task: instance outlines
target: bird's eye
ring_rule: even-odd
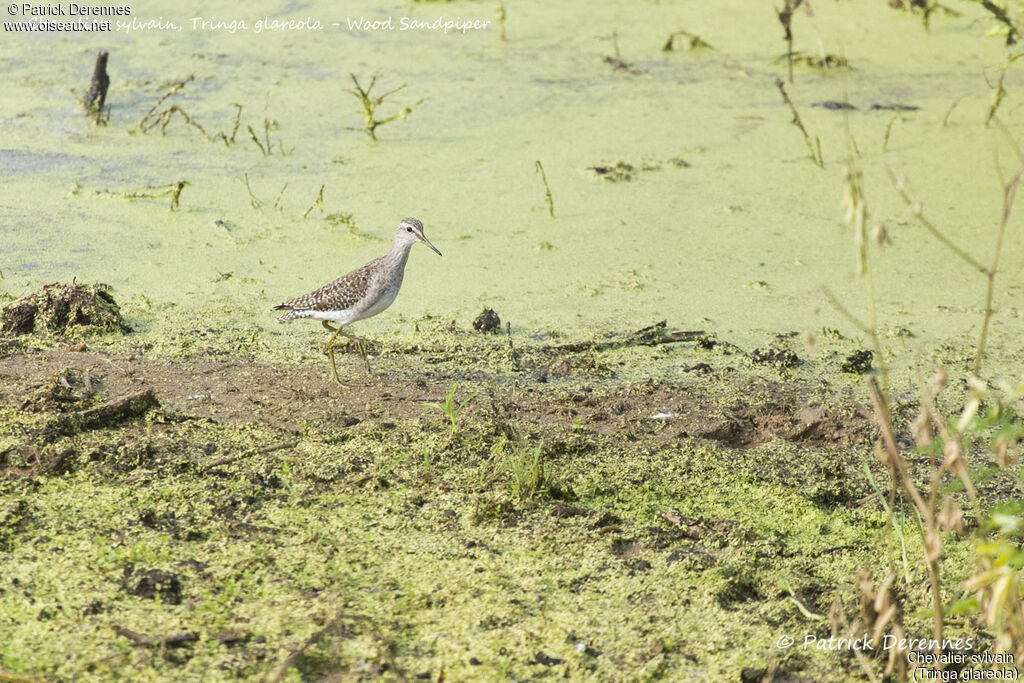
[[[407,227],[407,232],[413,232],[413,229],[411,227]]]

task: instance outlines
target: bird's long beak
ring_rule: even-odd
[[[428,240],[423,236],[419,236],[419,240],[422,242],[440,256],[443,254]]]

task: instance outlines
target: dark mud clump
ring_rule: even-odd
[[[848,61],[845,57],[831,53],[820,55],[816,55],[806,54],[798,51],[794,51],[790,54],[786,54],[782,55],[776,59],[776,63],[780,63],[791,59],[792,64],[818,70],[827,71],[833,69],[848,69],[849,65]]]
[[[870,110],[873,111],[892,111],[903,112],[916,111],[921,108],[915,105],[897,104],[880,104],[876,103],[871,105]]]
[[[165,603],[176,605],[182,603],[182,585],[179,575],[155,569],[137,569],[128,565],[124,571],[122,585],[127,592],[138,597],[146,599],[155,599],[159,596],[160,600]]]
[[[845,101],[830,101],[813,102],[811,106],[836,111],[848,111],[857,110],[857,107]]]
[[[611,162],[587,167],[597,178],[610,182],[620,182],[634,180],[635,174],[641,171],[646,172],[657,171],[667,168],[689,168],[690,164],[685,160],[679,157],[675,157],[664,160],[649,160],[641,162],[637,165],[622,161]]]
[[[609,182],[619,182],[632,180],[635,169],[632,165],[623,161],[613,162],[615,163],[596,165],[587,168],[598,177]]]
[[[872,350],[858,350],[847,357],[843,362],[840,367],[841,372],[852,374],[865,374],[871,371],[872,366],[873,354]]]
[[[799,362],[798,356],[790,350],[786,349],[770,349],[766,350],[754,349],[749,356],[754,363],[774,366],[777,368],[791,368],[796,366]]]
[[[535,662],[544,666],[553,666],[562,664],[564,660],[556,657],[550,656],[543,652],[540,651],[535,654],[534,659]]]
[[[501,322],[500,318],[494,310],[485,307],[481,313],[477,316],[473,322],[473,328],[477,331],[483,333],[490,333],[495,334],[500,331]]]
[[[0,316],[0,335],[15,336],[35,333],[62,334],[87,331],[128,333],[131,329],[124,323],[119,307],[105,285],[66,284],[54,283],[19,299],[4,308]]]
[[[713,335],[703,335],[696,340],[697,347],[702,349],[709,350],[714,349],[715,347],[720,345],[720,343]]]

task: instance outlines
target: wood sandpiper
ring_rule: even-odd
[[[423,224],[418,219],[406,217],[399,223],[391,250],[386,254],[345,275],[307,294],[295,298],[276,306],[274,310],[288,310],[276,320],[283,323],[298,318],[310,318],[322,321],[323,326],[333,333],[324,349],[331,359],[333,379],[340,384],[334,357],[333,346],[339,334],[354,341],[369,374],[370,370],[365,348],[365,340],[345,332],[343,328],[357,321],[376,315],[390,306],[395,299],[401,286],[410,249],[415,242],[422,242],[439,255],[442,253],[428,241],[423,232]],[[337,323],[337,328],[331,326],[330,322]]]

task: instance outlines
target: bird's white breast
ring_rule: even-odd
[[[401,283],[400,279],[396,282],[386,283],[382,285],[382,290],[377,298],[372,303],[372,304],[358,314],[357,320],[367,318],[375,315],[381,312],[390,306],[396,299]]]

